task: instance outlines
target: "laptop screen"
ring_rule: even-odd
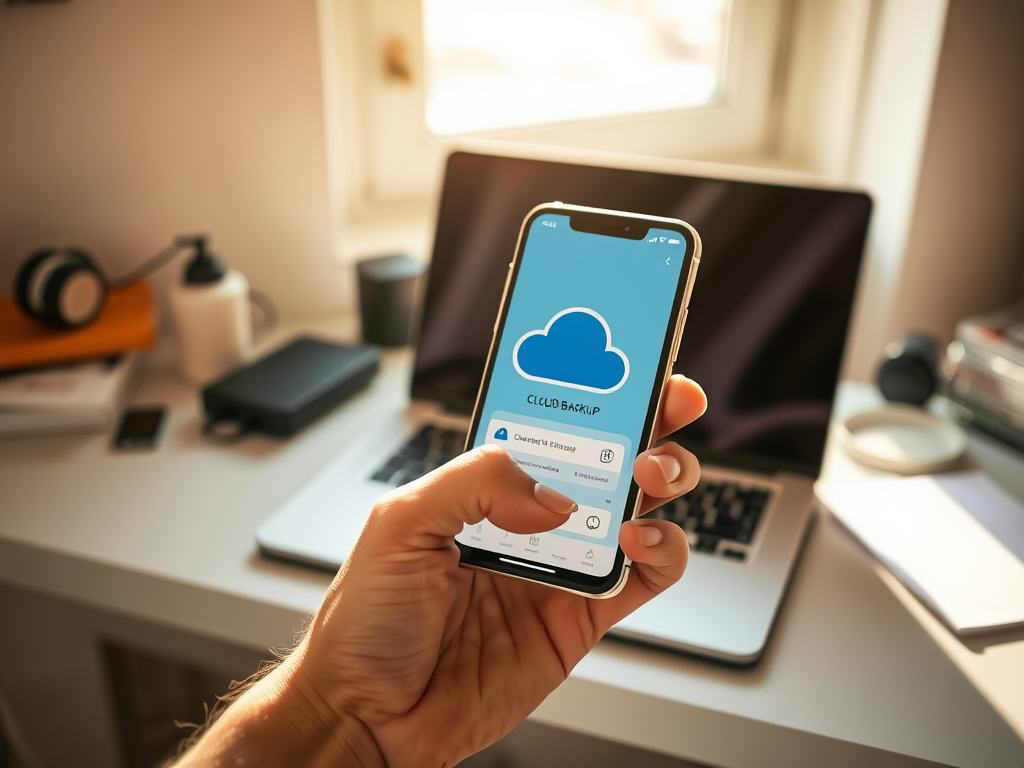
[[[424,302],[412,388],[413,397],[441,402],[452,411],[471,413],[483,373],[504,284],[523,218],[537,204],[554,201],[684,219],[698,229],[704,253],[674,371],[699,381],[709,397],[708,412],[696,422],[672,436],[707,462],[757,471],[787,470],[818,476],[848,328],[871,207],[870,199],[862,193],[734,181],[454,152],[449,158],[441,197],[430,275]]]

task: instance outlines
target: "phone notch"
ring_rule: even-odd
[[[632,218],[603,215],[594,215],[588,212],[587,214],[575,214],[570,216],[570,228],[575,231],[606,236],[616,237],[638,241],[646,238],[649,230],[649,224]]]

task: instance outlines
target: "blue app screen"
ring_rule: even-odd
[[[465,528],[457,540],[467,545],[493,551],[516,562],[530,561],[543,571],[556,566],[595,576],[607,576],[614,566],[618,533],[630,488],[633,461],[642,447],[640,441],[666,335],[673,332],[672,305],[686,254],[687,243],[677,232],[652,228],[641,241],[574,231],[567,215],[543,214],[531,222],[473,446],[501,445],[529,475],[575,500],[580,507],[561,528],[538,535],[517,535],[503,531],[487,521]]]

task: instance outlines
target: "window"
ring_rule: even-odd
[[[425,122],[432,135],[448,136],[530,125],[684,109],[711,105],[720,99],[729,6],[728,0],[653,0],[625,3],[614,0],[545,0],[542,5],[516,0],[423,0],[424,79],[426,90]]]
[[[782,11],[788,0],[404,0],[321,0],[329,136],[338,202],[345,210],[346,226],[383,217],[422,215],[439,178],[442,159],[455,141],[469,137],[666,157],[740,162],[761,152],[767,133]]]

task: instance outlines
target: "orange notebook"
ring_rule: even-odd
[[[156,326],[152,297],[148,284],[143,280],[127,286],[111,289],[105,306],[99,317],[90,326],[75,330],[62,330],[48,327],[24,315],[17,306],[13,296],[0,296],[0,370],[27,367],[78,359],[110,356],[133,350],[154,348],[157,340]]]

